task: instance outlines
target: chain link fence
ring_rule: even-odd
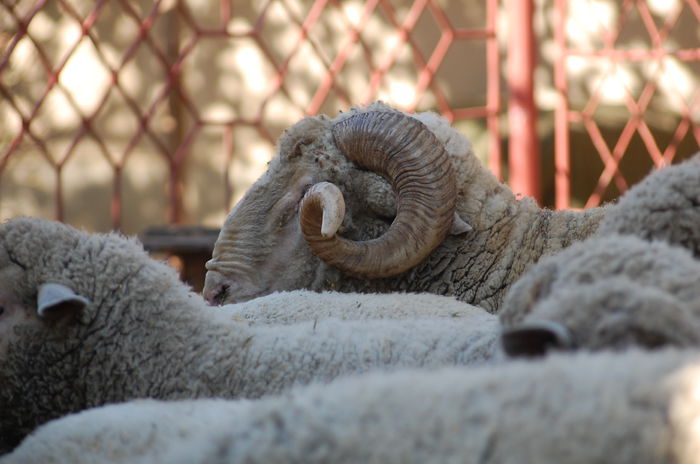
[[[281,131],[306,115],[332,113],[379,99],[409,111],[436,110],[444,115],[473,142],[485,165],[506,181],[517,175],[502,154],[511,149],[535,167],[541,183],[541,203],[562,208],[592,206],[613,199],[656,166],[678,161],[697,151],[700,140],[700,8],[698,0],[560,0],[535,2],[533,24],[538,60],[522,73],[533,73],[539,147],[517,150],[521,142],[509,137],[504,100],[513,96],[504,65],[516,52],[506,38],[516,22],[531,20],[513,15],[512,0],[334,1],[273,0],[248,2],[189,0],[138,1],[132,0],[0,0],[0,183],[0,219],[28,214],[54,218],[93,230],[119,229],[134,234],[156,224],[220,225],[231,206],[263,171]]]

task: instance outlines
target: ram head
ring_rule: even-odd
[[[456,213],[457,189],[453,163],[443,144],[429,128],[418,119],[380,104],[375,104],[363,110],[352,110],[333,119],[323,116],[304,119],[285,132],[278,142],[278,155],[269,163],[268,170],[247,192],[226,218],[207,268],[204,296],[212,304],[239,302],[276,291],[305,288],[318,290],[332,288],[338,278],[381,279],[404,273],[425,259],[451,233],[462,233],[470,228]]]

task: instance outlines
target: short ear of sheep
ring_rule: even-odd
[[[473,227],[461,218],[457,212],[455,212],[450,230],[450,235],[459,235],[473,230]]]
[[[77,295],[74,291],[65,285],[53,283],[46,283],[39,287],[37,298],[37,312],[40,317],[54,318],[69,315],[75,315],[90,304],[89,300],[81,295]]]
[[[502,342],[505,353],[512,357],[533,357],[542,356],[553,350],[569,350],[575,347],[571,334],[565,326],[551,321],[536,321],[505,329],[502,334]]]

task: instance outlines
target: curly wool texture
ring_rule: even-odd
[[[622,275],[587,283],[581,283],[577,286],[567,286],[564,291],[557,291],[537,304],[523,321],[546,321],[559,323],[567,329],[572,336],[574,344],[571,348],[582,348],[590,350],[611,349],[625,349],[631,346],[638,346],[652,349],[669,345],[683,347],[700,346],[700,298],[694,301],[683,301],[667,290]],[[700,281],[695,279],[687,285],[697,285]],[[700,271],[700,266],[696,266],[695,271]]]
[[[219,309],[208,307],[202,299],[180,282],[172,268],[150,259],[138,242],[115,234],[88,234],[58,223],[32,218],[15,219],[0,226],[0,304],[7,309],[0,317],[0,378],[2,382],[0,390],[0,449],[8,449],[38,425],[62,415],[103,404],[139,398],[177,399],[203,397],[254,398],[313,381],[327,381],[344,374],[412,366],[468,365],[492,360],[499,350],[497,320],[479,309],[466,309],[463,317],[446,319],[422,317],[374,321],[324,319],[283,326],[253,327],[231,320]],[[92,302],[83,310],[43,317],[37,315],[37,288],[47,282],[65,285]]]
[[[649,353],[632,350],[621,354],[604,353],[549,357],[540,362],[516,362],[476,368],[372,374],[294,390],[287,395],[254,401],[234,402],[203,400],[171,403],[141,402],[100,408],[61,419],[39,429],[12,454],[0,460],[2,464],[41,462],[48,464],[119,463],[179,464],[218,463],[412,463],[437,462],[546,464],[612,462],[619,464],[696,464],[700,455],[700,435],[696,434],[700,413],[700,397],[696,394],[700,377],[700,354],[696,351],[665,351]]]
[[[639,345],[652,348],[666,344],[685,346],[700,343],[700,263],[685,249],[659,241],[653,243],[634,236],[612,235],[593,238],[574,245],[556,255],[544,258],[513,285],[505,300],[503,310],[498,317],[506,328],[533,321],[553,321],[566,327],[573,335],[578,346],[591,348]]]
[[[684,162],[657,170],[633,187],[621,197],[617,205],[613,206],[600,225],[599,233],[603,235],[618,234],[628,234],[651,240],[661,240],[684,247],[692,252],[696,258],[700,257],[700,153]]]
[[[586,240],[553,256],[543,259],[522,276],[506,296],[500,318],[506,329],[524,323],[548,321],[560,324],[570,331],[578,345],[589,348],[637,345],[652,348],[668,344],[681,346],[698,345],[700,341],[700,241],[700,154],[679,164],[657,170],[628,191],[617,204],[610,206],[596,233]]]
[[[474,230],[458,235],[451,235],[422,262],[408,271],[393,277],[372,280],[351,278],[324,263],[311,252],[299,230],[295,207],[303,195],[305,186],[325,181],[337,184],[345,199],[346,215],[339,234],[348,239],[364,241],[375,238],[387,230],[395,214],[396,200],[388,181],[376,174],[359,168],[347,159],[334,144],[331,131],[333,124],[365,111],[397,111],[381,103],[375,103],[361,109],[355,109],[331,119],[325,116],[304,119],[287,130],[279,140],[278,156],[272,159],[266,172],[249,190],[227,217],[209,263],[205,291],[212,299],[221,294],[221,303],[234,303],[278,291],[301,289],[372,293],[405,292],[423,292],[452,296],[463,302],[480,306],[493,313],[497,312],[506,290],[525,270],[543,255],[553,253],[587,237],[596,230],[607,208],[595,208],[579,212],[540,209],[532,198],[517,199],[511,190],[483,167],[472,151],[470,143],[443,118],[433,113],[411,115],[422,122],[445,147],[456,174],[458,195],[457,212]]]
[[[242,303],[221,306],[222,311],[235,320],[246,321],[251,324],[288,324],[330,318],[347,319],[404,319],[422,317],[455,318],[468,317],[475,324],[489,324],[493,316],[478,308],[468,305],[453,298],[426,294],[399,293],[383,294],[366,294],[327,292],[319,293],[303,290],[275,293]]]

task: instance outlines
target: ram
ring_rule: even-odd
[[[96,409],[57,420],[39,429],[0,464],[44,463],[49,464],[128,463],[132,464],[343,463],[481,463],[557,464],[568,463],[663,464],[697,464],[700,454],[700,394],[700,353],[696,350],[647,352],[633,350],[623,353],[582,353],[547,357],[539,362],[516,361],[490,366],[370,374],[297,389],[286,395],[247,402],[202,400],[170,403],[139,402]]]
[[[204,296],[212,304],[235,303],[277,291],[300,289],[382,293],[398,291],[451,295],[462,301],[496,312],[509,285],[544,254],[555,252],[594,233],[606,208],[595,208],[580,212],[542,210],[531,197],[520,199],[485,169],[473,153],[468,141],[435,113],[408,115],[379,103],[331,118],[323,116],[304,119],[289,129],[278,141],[278,155],[271,160],[267,172],[253,185],[226,218],[207,268]]]
[[[234,320],[224,311],[211,307],[179,281],[174,271],[164,264],[150,259],[138,242],[115,234],[88,234],[59,223],[33,218],[20,218],[0,225],[0,418],[0,451],[9,449],[34,428],[51,419],[90,407],[138,398],[176,399],[206,397],[254,398],[313,381],[324,382],[344,374],[418,366],[470,365],[490,360],[499,354],[497,318],[479,308],[462,305],[461,317],[443,318],[425,316],[443,303],[434,294],[423,312],[415,310],[416,317],[376,320],[317,318],[296,324],[251,326]],[[420,303],[411,295],[394,296],[408,306]],[[372,305],[370,296],[364,296],[364,305]],[[377,313],[385,312],[378,300]],[[313,304],[306,294],[303,301]]]

